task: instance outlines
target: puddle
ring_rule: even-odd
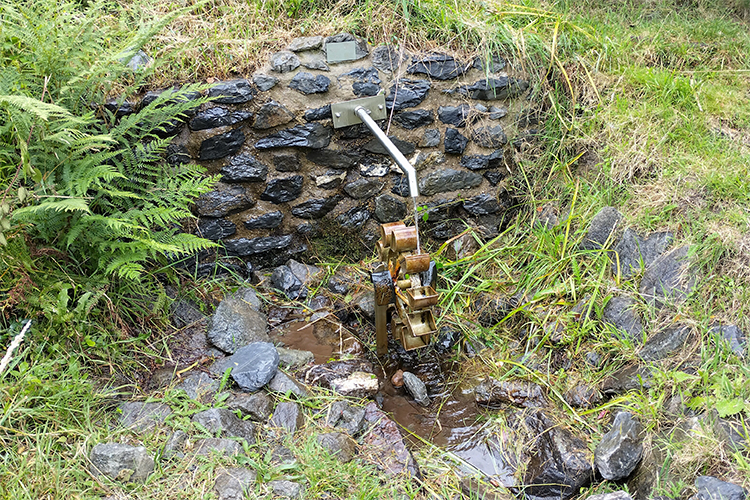
[[[320,316],[315,322],[302,321],[294,321],[282,324],[272,329],[269,334],[273,341],[280,343],[289,348],[309,351],[313,353],[316,364],[322,364],[334,359],[338,359],[342,354],[353,355],[361,355],[363,350],[361,344],[344,328]]]

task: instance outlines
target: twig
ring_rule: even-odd
[[[32,323],[30,319],[24,326],[20,332],[15,337],[8,348],[6,353],[0,362],[0,374],[2,374],[4,370],[11,361],[13,351],[19,346],[23,339],[26,333],[30,327]]]

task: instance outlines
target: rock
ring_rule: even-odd
[[[688,246],[685,245],[659,257],[646,269],[640,283],[639,292],[646,301],[657,308],[661,308],[669,302],[682,303],[692,291],[696,283],[696,277],[690,269],[690,263],[688,257]]]
[[[320,50],[314,50],[310,51],[306,51],[298,54],[302,66],[308,69],[323,71],[330,71],[330,68],[326,62],[326,60],[324,52]]]
[[[389,138],[398,149],[405,155],[409,155],[415,151],[415,144],[401,140],[394,136],[389,136]],[[378,139],[374,138],[361,147],[365,150],[372,153],[386,155],[388,152]]]
[[[496,197],[488,194],[481,194],[463,202],[463,208],[472,215],[484,215],[493,214],[501,211],[503,207],[501,206]]]
[[[362,176],[371,177],[385,177],[391,170],[394,166],[389,159],[380,158],[380,157],[367,156],[362,159],[359,171]]]
[[[290,300],[303,299],[307,297],[307,290],[302,283],[286,265],[276,267],[271,276],[271,286],[285,294]]]
[[[252,486],[256,481],[257,473],[253,470],[246,468],[236,467],[220,468],[214,484],[214,489],[218,496],[218,500],[242,500],[246,498],[246,494],[250,491]]]
[[[198,223],[198,229],[197,234],[201,237],[214,241],[218,241],[226,238],[236,233],[236,227],[234,223],[225,219],[201,218]]]
[[[407,448],[401,435],[397,424],[378,409],[375,403],[371,401],[365,409],[365,420],[372,428],[362,437],[362,445],[364,449],[363,457],[370,461],[379,469],[389,476],[397,476],[403,474],[418,478],[422,478],[417,463]]]
[[[243,222],[244,227],[249,230],[258,229],[273,229],[279,227],[283,220],[283,212],[276,210],[278,211],[267,212],[262,215],[247,220]]]
[[[281,153],[273,155],[272,161],[273,161],[275,169],[280,172],[295,172],[300,170],[301,163],[297,154],[296,153],[290,154]]]
[[[93,447],[90,456],[90,472],[97,477],[106,476],[113,480],[128,482],[138,482],[145,481],[154,468],[154,460],[148,453],[145,447],[141,446],[136,447],[125,444],[115,443],[99,443]]]
[[[313,109],[309,109],[305,111],[304,115],[304,119],[309,122],[312,121],[317,121],[329,119],[332,119],[332,115],[330,103],[322,107]]]
[[[410,130],[424,126],[431,125],[434,121],[434,116],[433,111],[421,109],[409,111],[402,111],[393,115],[393,121],[405,128]]]
[[[271,90],[279,81],[279,79],[273,76],[267,75],[263,73],[257,73],[253,75],[253,84],[261,91],[265,92]]]
[[[336,169],[344,170],[354,167],[361,157],[358,153],[351,151],[342,151],[326,149],[322,149],[318,150],[312,150],[308,152],[306,156],[308,160],[318,165]]]
[[[390,73],[396,70],[400,65],[401,61],[399,51],[389,45],[382,45],[373,49],[371,56],[371,62],[374,67],[386,73]]]
[[[351,359],[347,360],[333,361],[323,364],[312,366],[305,371],[304,378],[304,382],[309,385],[318,385],[325,388],[331,388],[331,382],[335,380],[346,378],[356,372],[366,372],[373,375],[373,367],[371,363],[367,361],[359,359]]]
[[[241,129],[232,129],[230,131],[207,138],[200,144],[199,157],[200,160],[213,160],[222,158],[234,154],[239,151],[245,140],[245,136]]]
[[[646,267],[650,265],[661,255],[671,243],[673,238],[672,233],[668,232],[659,232],[651,234],[646,240],[642,239],[633,229],[627,228],[614,248],[616,255],[619,260],[619,270],[623,278],[628,279],[641,269],[642,262]],[[618,261],[612,256],[613,263],[612,264],[613,273],[618,273]]]
[[[268,483],[268,485],[276,496],[293,499],[302,497],[302,486],[296,482],[284,480],[273,480]]]
[[[219,182],[215,185],[215,190],[201,194],[196,202],[196,206],[198,213],[201,217],[223,217],[232,213],[244,210],[253,206],[254,202],[249,194],[243,186],[231,185]]]
[[[232,367],[231,376],[243,391],[250,392],[257,391],[267,384],[275,375],[279,364],[279,358],[275,347],[269,342],[253,342],[237,349],[235,353],[225,361],[225,366]]]
[[[486,54],[483,56],[478,56],[474,59],[472,64],[475,69],[487,73],[495,73],[500,71],[506,66],[506,62],[500,55],[496,54],[490,55]]]
[[[331,197],[319,199],[312,199],[292,207],[292,214],[297,217],[304,219],[320,219],[333,210],[343,197],[339,195],[336,195]]]
[[[465,127],[467,119],[468,119],[471,111],[471,106],[464,104],[457,106],[440,106],[438,109],[438,118],[442,123],[460,128]]]
[[[319,268],[311,265],[307,265],[289,258],[286,264],[292,272],[301,282],[305,284],[309,283],[323,271]]]
[[[639,463],[643,455],[642,426],[630,413],[622,411],[616,415],[611,429],[603,436],[601,441],[596,447],[594,454],[594,461],[597,468],[602,477],[607,480],[619,481],[627,478]]]
[[[710,328],[710,333],[714,335],[717,341],[722,341],[726,342],[733,352],[740,357],[744,357],[747,350],[747,339],[744,333],[735,325],[715,325]]]
[[[140,434],[151,430],[164,422],[165,418],[172,413],[171,408],[166,404],[155,402],[148,403],[140,402],[127,402],[121,404],[118,408],[118,420],[121,426]]]
[[[275,101],[271,100],[260,107],[256,113],[253,128],[263,130],[279,126],[288,123],[294,119],[294,114],[290,112],[287,108]]]
[[[314,354],[309,351],[300,350],[278,347],[277,349],[280,359],[280,366],[288,369],[299,368],[314,362]]]
[[[292,241],[292,235],[286,235],[284,236],[276,236],[252,238],[250,239],[242,238],[226,241],[224,244],[228,254],[243,257],[264,253],[273,250],[280,250],[288,248]]]
[[[354,407],[349,402],[343,401],[335,401],[329,409],[326,423],[327,425],[344,431],[354,437],[360,434],[364,430],[365,424],[365,409],[361,407]]]
[[[429,406],[430,402],[431,402],[425,385],[417,376],[407,371],[403,371],[403,383],[407,390],[412,396],[417,403],[423,406]]]
[[[201,456],[209,456],[215,453],[218,453],[225,456],[234,456],[242,453],[242,446],[237,441],[226,438],[205,438],[196,440],[193,450],[194,454]]]
[[[711,476],[698,476],[695,481],[696,495],[696,500],[744,500],[747,496],[747,491],[740,486],[735,484],[723,481]]]
[[[327,45],[330,43],[338,43],[354,41],[355,43],[355,55],[352,61],[361,59],[365,57],[369,54],[369,49],[367,43],[364,39],[358,38],[349,33],[340,33],[333,36],[326,37],[324,41],[323,50],[327,52]]]
[[[444,149],[445,153],[454,154],[463,154],[464,151],[468,143],[468,139],[460,133],[457,129],[451,128],[447,128],[445,132]]]
[[[370,291],[366,291],[360,295],[355,298],[352,302],[356,310],[362,313],[366,318],[374,321],[375,313],[375,301],[374,294]]]
[[[476,173],[450,169],[440,169],[429,174],[421,179],[419,185],[420,194],[424,196],[430,196],[442,192],[447,192],[473,188],[479,186],[483,180],[482,176]]]
[[[252,112],[242,110],[232,111],[222,107],[214,107],[199,112],[189,121],[188,125],[191,130],[197,131],[232,125],[236,124],[254,117]]]
[[[508,110],[506,108],[502,107],[491,106],[489,110],[489,118],[492,120],[498,120],[504,118],[508,114]]]
[[[475,390],[475,399],[478,405],[485,406],[491,408],[498,408],[508,404],[528,408],[534,408],[545,407],[549,404],[545,396],[541,386],[534,383],[517,380],[503,381],[490,378],[486,378]]]
[[[266,332],[267,322],[266,316],[259,311],[260,304],[253,290],[249,288],[241,288],[234,294],[227,297],[220,303],[211,319],[211,324],[207,334],[208,341],[216,347],[227,353],[233,353],[242,346],[256,341],[268,342],[270,338]]]
[[[625,332],[626,337],[634,341],[638,342],[642,339],[643,326],[640,316],[636,311],[636,301],[626,297],[612,297],[607,303],[602,312],[602,319],[606,322],[611,324],[616,328]]]
[[[195,401],[203,401],[211,399],[219,389],[220,385],[219,381],[213,379],[207,374],[203,372],[197,372],[189,375],[179,384],[174,389],[184,391],[187,397]]]
[[[502,171],[492,170],[488,170],[483,173],[483,176],[489,181],[490,185],[495,186],[502,181],[506,177],[506,173]]]
[[[299,52],[317,49],[321,48],[323,43],[323,36],[310,36],[308,37],[297,37],[292,40],[287,48],[287,50],[294,52]]]
[[[346,172],[340,171],[329,171],[322,175],[312,175],[312,179],[313,178],[317,187],[324,189],[334,189],[340,186],[347,176]]]
[[[604,207],[595,215],[591,222],[586,236],[580,245],[582,250],[598,250],[603,248],[611,236],[622,220],[622,215],[613,207]]]
[[[238,410],[245,416],[249,417],[253,421],[264,422],[271,416],[273,409],[273,400],[266,392],[258,392],[251,394],[244,393],[236,394],[228,403],[228,408],[233,411]]]
[[[372,215],[368,209],[364,207],[353,207],[353,208],[342,214],[336,217],[336,222],[340,224],[342,228],[356,230],[360,230],[365,225]]]
[[[214,97],[213,102],[221,104],[240,104],[251,101],[256,93],[249,81],[244,79],[238,79],[214,84],[208,91],[208,97]]]
[[[275,204],[285,203],[296,199],[301,195],[304,179],[303,175],[295,175],[291,177],[274,179],[270,180],[260,197],[260,200],[269,201]]]
[[[502,100],[519,96],[523,94],[528,89],[529,85],[526,81],[504,76],[500,76],[492,79],[482,79],[470,85],[459,86],[456,90],[460,95],[468,96],[469,98],[488,101],[491,100]]]
[[[133,72],[138,72],[143,69],[147,67],[152,63],[152,60],[141,48],[126,62],[126,66]],[[125,63],[122,59],[121,62]]]
[[[645,362],[661,360],[685,346],[690,336],[691,330],[689,326],[677,324],[662,330],[652,337],[648,339],[638,354]]]
[[[505,145],[508,141],[502,126],[498,124],[499,125],[479,127],[472,131],[472,140],[477,144],[486,148],[499,148]]]
[[[336,457],[341,463],[347,463],[351,461],[356,452],[356,443],[346,434],[338,432],[332,432],[317,435],[317,443],[331,455]]]
[[[426,129],[423,137],[419,145],[421,147],[434,147],[439,146],[441,137],[439,129]]]
[[[189,153],[186,147],[182,145],[172,143],[167,146],[166,151],[166,158],[168,163],[173,166],[178,165],[186,164],[191,162],[192,158]]]
[[[265,182],[268,171],[268,167],[259,161],[253,156],[249,154],[241,154],[232,158],[229,163],[221,168],[222,182]]]
[[[344,192],[351,197],[355,199],[362,199],[369,198],[376,195],[383,187],[383,182],[376,178],[361,178],[344,186]]]
[[[331,128],[322,125],[318,123],[308,123],[303,125],[297,125],[292,128],[283,130],[269,135],[256,142],[255,147],[262,150],[275,148],[288,147],[301,147],[313,149],[319,149],[327,147],[329,145],[332,132]]]
[[[172,316],[171,318],[173,325],[180,329],[200,323],[205,323],[208,318],[190,302],[181,298],[177,298],[171,305],[170,309]]]
[[[191,420],[196,423],[211,435],[219,434],[228,437],[238,437],[246,440],[248,444],[255,444],[255,428],[253,424],[246,420],[240,420],[231,410],[220,408],[213,408],[194,414]]]
[[[330,79],[323,75],[316,75],[306,72],[298,72],[292,79],[289,84],[289,88],[306,95],[327,92],[330,84]]]
[[[174,457],[180,459],[184,457],[184,451],[185,445],[188,439],[188,435],[183,431],[177,430],[169,437],[165,446],[162,456],[167,459]]]
[[[431,87],[430,81],[426,80],[420,80],[398,79],[390,88],[386,100],[386,106],[389,112],[392,109],[397,112],[407,108],[418,106],[425,98]]]
[[[356,68],[347,72],[342,74],[338,79],[349,78],[355,81],[352,86],[354,94],[359,97],[366,96],[372,96],[377,95],[380,90],[379,84],[381,83],[377,69],[372,67],[368,68]]]
[[[110,99],[104,104],[104,108],[111,113],[118,119],[124,116],[130,115],[135,112],[137,108],[137,104],[133,102],[127,101],[121,101],[121,99]]]
[[[284,73],[292,71],[298,68],[301,63],[297,55],[289,51],[281,51],[274,53],[271,57],[271,62],[272,70],[279,73]]]
[[[377,377],[373,373],[359,372],[355,372],[347,377],[334,379],[330,381],[331,389],[343,396],[361,398],[374,396],[378,392],[379,384]]]
[[[281,371],[277,371],[275,377],[267,384],[267,389],[274,392],[287,395],[292,394],[300,398],[305,398],[310,396],[310,392],[302,385]]]
[[[413,74],[425,74],[437,80],[445,80],[454,79],[464,74],[468,70],[468,65],[459,63],[451,56],[446,54],[434,53],[415,61],[407,68],[407,72]]]
[[[611,493],[592,495],[588,497],[587,496],[587,500],[633,500],[630,494],[624,491],[617,491]]]
[[[460,162],[463,167],[473,171],[491,168],[498,168],[503,166],[503,150],[499,149],[488,155],[468,155],[462,156]],[[499,179],[492,185],[496,185],[501,179]]]
[[[298,429],[302,427],[304,422],[303,415],[298,404],[294,402],[281,402],[277,404],[272,416],[270,423],[273,426],[281,428],[292,434]]]
[[[651,388],[651,381],[653,377],[651,371],[648,367],[640,367],[636,365],[630,365],[622,368],[603,380],[601,386],[601,390],[602,394],[609,396],[622,394],[634,390],[641,390]]]
[[[378,196],[375,200],[375,208],[374,215],[375,219],[382,223],[393,222],[403,219],[406,215],[406,204],[403,202],[389,195],[385,194]]]

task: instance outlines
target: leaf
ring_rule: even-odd
[[[745,409],[745,401],[741,398],[734,398],[728,399],[720,400],[715,403],[715,407],[721,418],[737,414],[741,412]]]
[[[0,234],[0,245],[3,246],[7,246],[7,241],[3,233],[1,231]]]

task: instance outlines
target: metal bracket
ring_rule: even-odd
[[[374,120],[381,120],[387,118],[387,113],[384,94],[379,94],[378,96],[366,97],[338,103],[331,104],[331,109],[334,128],[339,128],[362,123],[362,120],[356,115],[355,109],[361,107],[369,111],[370,117]]]
[[[325,47],[327,62],[330,63],[334,63],[357,60],[356,53],[357,46],[355,41],[346,41],[344,42],[337,42],[327,43]]]

